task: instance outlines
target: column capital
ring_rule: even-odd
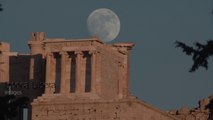
[[[99,52],[95,50],[90,50],[89,53],[90,55],[95,54],[97,54]]]
[[[48,52],[47,51],[46,56],[53,56],[53,53],[52,52]]]
[[[75,55],[80,54],[78,55],[83,55],[83,52],[79,50],[75,51],[74,52]]]
[[[60,55],[64,54],[68,54],[67,51],[60,51],[59,53]]]
[[[61,56],[65,55],[63,56],[69,57],[69,55],[67,51],[60,51],[59,53]]]

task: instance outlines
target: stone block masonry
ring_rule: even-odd
[[[31,34],[31,37],[28,43],[30,50],[30,54],[19,54],[14,52],[10,52],[10,48],[8,43],[0,43],[0,79],[1,85],[8,83],[13,86],[12,90],[22,90],[22,96],[28,96],[31,101],[29,116],[32,116],[28,119],[37,120],[178,120],[178,118],[151,106],[131,95],[129,86],[130,52],[134,45],[132,42],[109,44],[103,43],[99,38],[77,39],[59,39],[46,38],[44,32],[36,32]],[[3,91],[8,89],[5,88]]]

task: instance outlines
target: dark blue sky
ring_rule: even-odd
[[[89,0],[85,1],[81,0],[18,0],[1,0],[4,10],[4,11],[0,13],[0,41],[5,41],[11,44],[12,51],[17,51],[23,53],[29,52],[27,44],[31,32],[38,31],[42,31],[46,32],[46,36],[50,38],[85,38],[90,37],[86,27],[86,22],[87,18],[92,11],[98,8],[108,8],[114,11],[119,16],[121,23],[121,30],[119,36],[112,42],[134,42],[136,45],[132,51],[131,58],[131,88],[132,94],[138,97],[144,101],[165,110],[187,106],[191,107],[196,106],[199,99],[213,94],[213,66],[212,61],[209,65],[209,70],[207,71],[202,68],[194,73],[189,73],[188,71],[192,64],[191,58],[183,54],[180,49],[175,48],[174,42],[177,40],[182,41],[190,45],[197,41],[204,43],[206,40],[213,39],[213,16],[211,12],[213,8],[213,0],[136,0],[132,1],[128,0]]]

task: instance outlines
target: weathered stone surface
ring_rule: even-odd
[[[199,108],[203,109],[207,108],[206,107],[210,102],[210,98],[205,98],[199,101]]]
[[[8,43],[0,42],[0,81],[1,83],[6,82],[10,81],[9,80],[9,63],[10,49],[10,45]]]
[[[186,115],[190,113],[190,112],[189,108],[185,107],[181,108],[180,111],[179,109],[177,113],[180,115]]]
[[[177,118],[171,116],[166,113],[159,110],[139,100],[135,99],[126,99],[108,100],[104,100],[100,99],[96,100],[84,100],[86,101],[80,100],[79,101],[71,100],[67,101],[67,99],[68,98],[62,98],[66,100],[61,100],[62,101],[66,101],[66,102],[63,103],[59,102],[60,100],[50,101],[44,103],[36,102],[33,103],[33,111],[39,111],[41,112],[37,112],[32,116],[33,120],[45,119],[46,120],[60,120],[62,115],[65,119],[70,120],[77,120],[75,119],[84,120],[82,119],[88,120],[92,119],[101,120],[109,120],[113,119],[118,120],[177,120]],[[56,98],[51,98],[54,99]]]
[[[211,105],[212,106],[211,100],[212,102],[213,98],[211,95],[210,97],[206,98],[203,99],[199,101],[199,107],[191,109],[191,110],[187,108],[181,108],[180,110],[176,110],[179,111],[175,113],[174,110],[169,111],[168,113],[170,113],[170,114],[180,118],[182,120],[212,120],[212,115],[213,113]]]
[[[96,38],[67,40],[65,39],[49,39],[45,38],[45,34],[41,32],[32,33],[32,34],[28,44],[31,50],[30,54],[15,54],[14,52],[10,52],[8,43],[0,43],[0,64],[0,77],[1,86],[7,82],[12,86],[12,90],[21,91],[21,96],[28,96],[32,102],[31,104],[32,110],[31,112],[32,120],[178,120],[178,117],[175,117],[154,107],[147,104],[133,96],[131,96],[129,88],[130,51],[134,45],[133,43],[127,43],[105,44]],[[180,113],[180,115],[184,116],[190,112],[184,108]],[[178,112],[172,112],[173,116]],[[199,118],[204,118],[201,114]],[[187,119],[192,120],[188,116]],[[0,90],[4,91],[6,88]]]

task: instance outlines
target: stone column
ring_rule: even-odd
[[[51,77],[51,72],[54,72],[51,67],[52,65],[51,60],[55,58],[53,58],[53,53],[47,53],[46,58],[46,73],[45,88],[45,94],[53,94],[55,90],[54,82],[52,76]]]
[[[61,58],[61,77],[60,81],[61,79],[60,84],[60,93],[64,94],[65,93],[69,93],[69,88],[70,90],[69,85],[70,85],[69,82],[66,77],[67,77],[66,72],[67,74],[66,63],[67,65],[67,60],[69,56],[67,52],[63,51],[60,52]]]
[[[10,45],[8,43],[0,42],[0,75],[1,73],[0,78],[0,82],[9,82],[9,74],[10,74],[9,70],[10,66],[9,68],[10,65],[9,65],[10,49]]]
[[[84,85],[84,82],[81,78],[81,69],[82,65],[81,67],[81,61],[83,56],[83,52],[79,51],[75,51],[76,56],[77,54],[76,59],[76,93],[80,93],[84,92],[85,88],[86,87],[82,85]]]
[[[43,68],[43,63],[42,59],[44,56],[44,44],[43,42],[45,38],[45,33],[43,32],[33,32],[35,33],[31,33],[31,38],[28,42],[29,48],[30,46],[31,55],[30,62],[29,79],[32,80],[41,80],[43,78],[43,74],[40,73],[44,73]]]
[[[9,82],[9,55],[3,54],[0,53],[0,82]]]
[[[44,49],[44,45],[43,41],[45,40],[45,33],[43,32],[33,32],[35,33],[31,33],[31,38],[28,42],[29,48],[30,46],[31,54],[32,55],[36,55],[40,54],[43,55]]]
[[[118,62],[119,69],[118,73],[119,71],[118,76],[119,76],[118,85],[118,94],[119,98],[125,98],[128,94],[128,83],[126,75],[127,75],[125,64],[121,62]]]
[[[97,51],[89,51],[89,53],[91,56],[91,92],[96,92],[96,55]]]

